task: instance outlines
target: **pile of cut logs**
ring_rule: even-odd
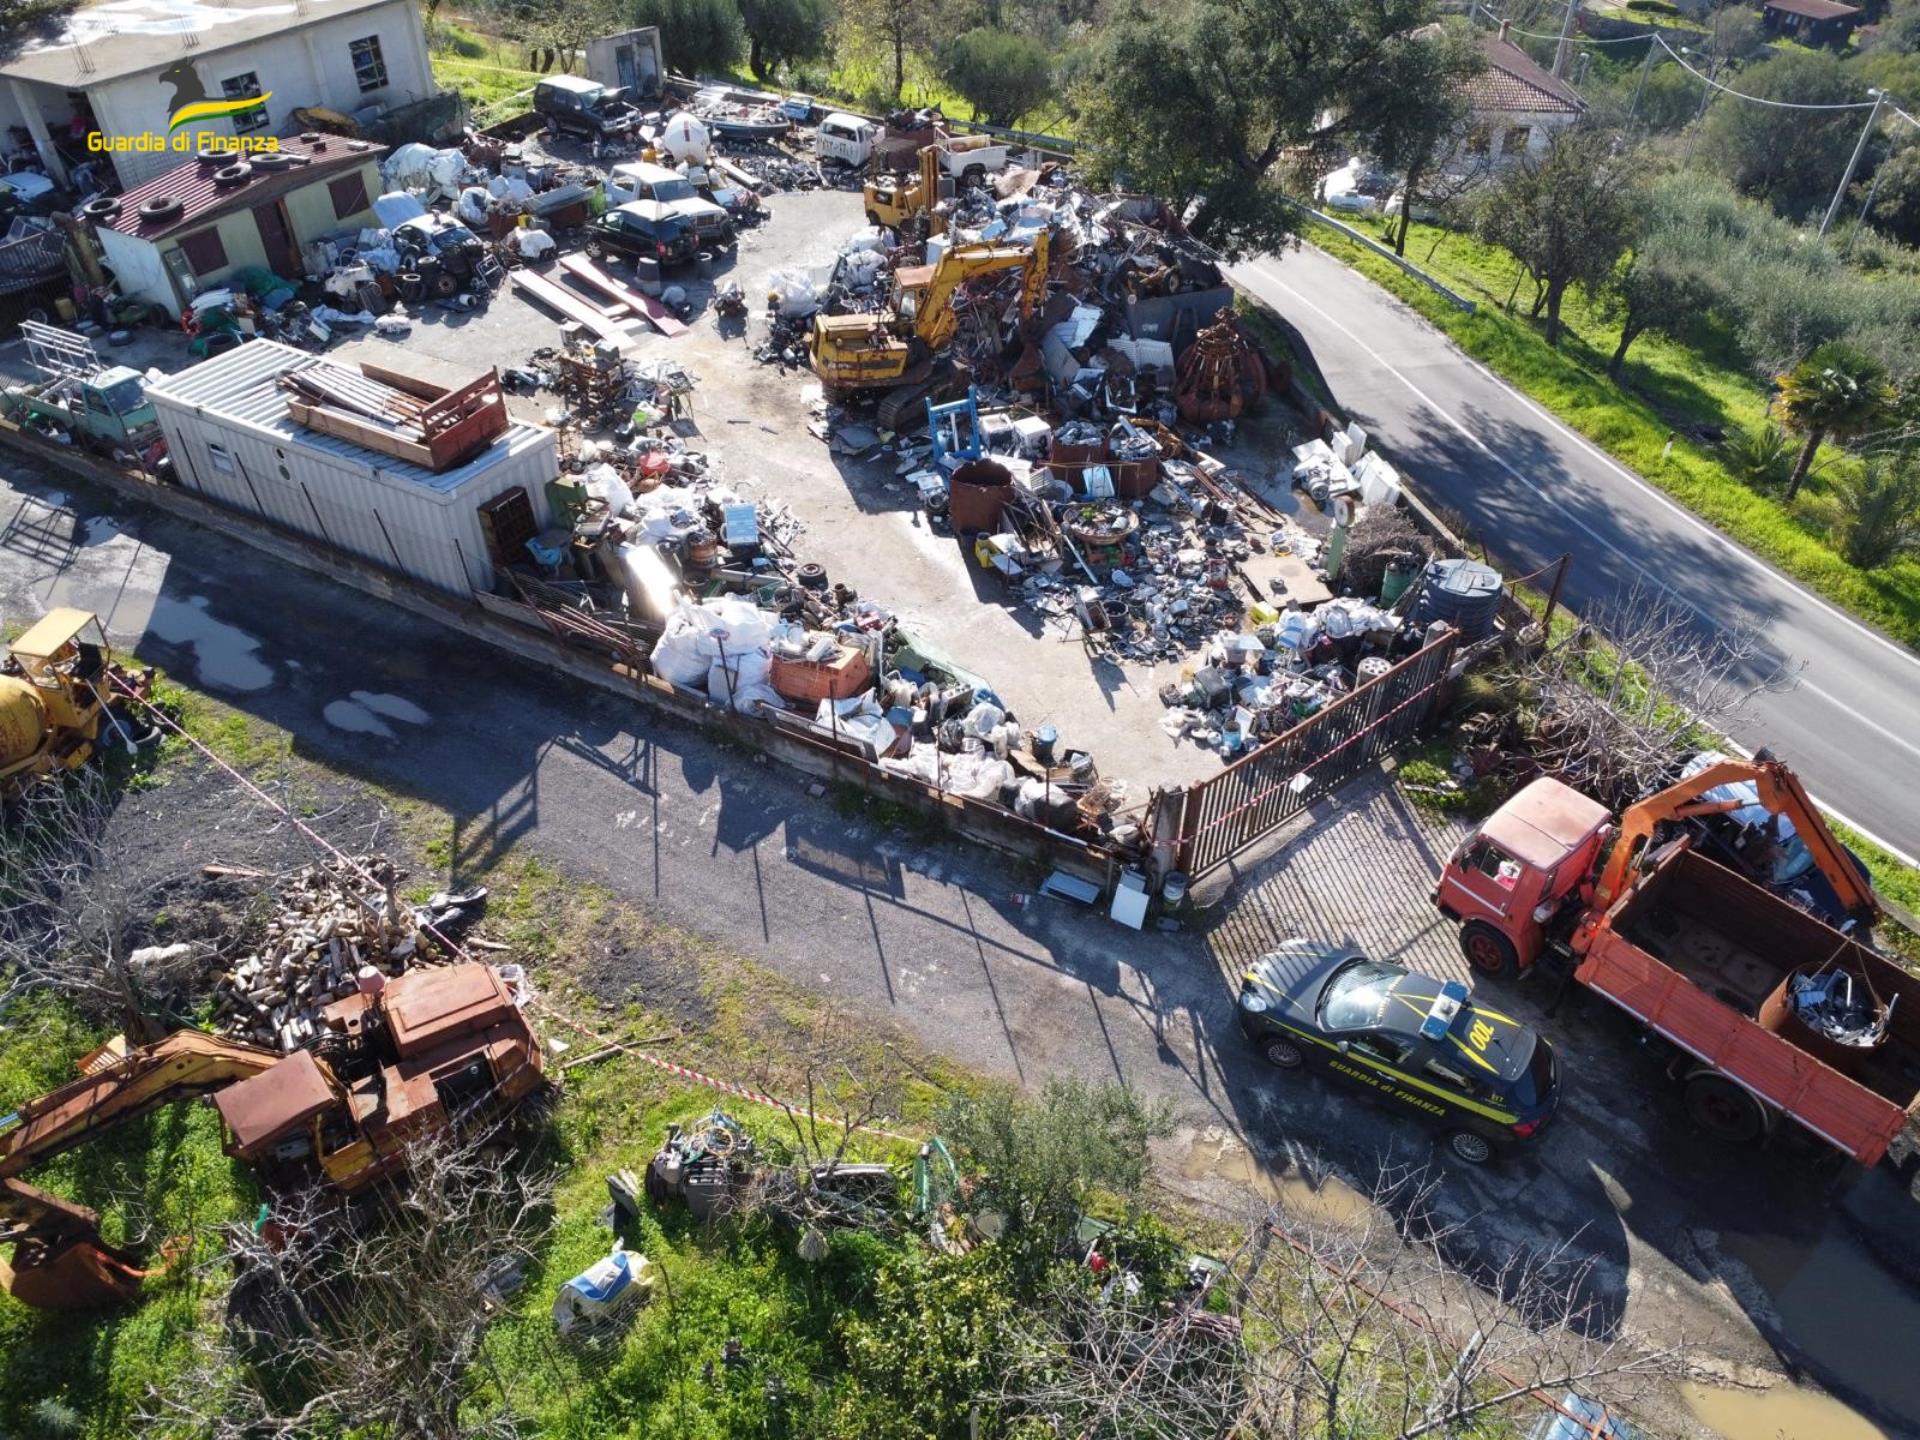
[[[452,957],[418,922],[413,908],[395,894],[392,880],[372,881],[365,877],[393,877],[393,867],[381,856],[360,856],[349,861],[314,864],[298,872],[278,889],[275,911],[258,951],[239,960],[215,985],[214,1004],[217,1029],[233,1038],[286,1052],[311,1045],[319,1032],[319,1011],[332,1002],[377,985],[376,975],[397,976],[413,966],[447,963]]]

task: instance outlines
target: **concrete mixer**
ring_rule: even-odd
[[[116,679],[144,698],[151,686],[151,669],[135,674],[115,664],[103,629],[95,614],[62,607],[49,612],[13,642],[0,666],[0,791],[13,791],[41,776],[81,766],[94,754],[103,730],[120,725],[108,713]]]

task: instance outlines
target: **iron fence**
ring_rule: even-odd
[[[1181,809],[1175,867],[1192,877],[1205,874],[1282,826],[1353,777],[1375,765],[1398,744],[1412,735],[1429,719],[1455,654],[1457,636],[1451,629],[1419,651],[1186,792]]]

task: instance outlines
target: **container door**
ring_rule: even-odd
[[[252,212],[266,255],[269,268],[279,277],[294,280],[302,279],[302,269],[282,202],[275,200],[254,208]]]
[[[616,45],[615,54],[617,80],[619,87],[637,92],[639,91],[640,80],[635,61],[635,54],[633,44]]]

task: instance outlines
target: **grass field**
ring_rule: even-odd
[[[1725,350],[1710,354],[1655,336],[1643,336],[1629,353],[1623,389],[1604,374],[1618,331],[1584,295],[1570,291],[1562,310],[1566,329],[1559,351],[1547,346],[1537,325],[1523,314],[1532,289],[1522,282],[1519,307],[1510,315],[1503,307],[1520,272],[1511,255],[1466,236],[1415,224],[1406,257],[1479,305],[1469,316],[1393,265],[1322,224],[1309,223],[1306,236],[1414,307],[1471,355],[1534,398],[1583,435],[1747,547],[1822,595],[1910,646],[1920,647],[1920,560],[1908,559],[1870,573],[1847,565],[1834,550],[1826,471],[1854,461],[1825,446],[1800,500],[1791,506],[1742,484],[1723,464],[1715,447],[1686,438],[1692,426],[1755,427],[1764,419],[1766,396]],[[1381,222],[1361,220],[1357,228],[1381,233]]]
[[[428,28],[430,57],[435,79],[442,87],[457,90],[467,98],[483,125],[520,109],[531,109],[529,96],[525,104],[510,103],[530,90],[541,77],[537,72],[525,68],[525,46],[487,34],[450,19],[436,19]]]

